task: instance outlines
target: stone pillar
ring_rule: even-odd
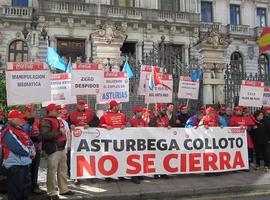
[[[86,41],[85,46],[86,62],[88,62],[90,57],[92,56],[91,42],[87,37]]]
[[[184,48],[184,52],[183,50],[184,55],[183,56],[185,64],[189,64],[189,45],[185,45]]]
[[[218,103],[223,104],[224,102],[224,84],[225,86],[224,75],[223,71],[225,68],[225,64],[221,64],[217,65],[217,68],[215,72],[216,79],[218,79],[219,80],[217,84],[216,83],[215,92],[215,98],[216,102],[220,102]]]
[[[203,70],[204,74],[203,72],[203,103],[206,104],[212,104],[213,102],[213,94],[211,81],[212,77],[211,71],[210,67],[205,67]]]
[[[142,51],[143,51],[142,46],[143,45],[142,41],[138,41],[137,45],[137,49],[136,47],[137,51],[136,56],[138,61],[141,63],[142,63],[143,54]]]

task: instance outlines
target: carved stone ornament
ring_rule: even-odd
[[[248,56],[251,61],[254,57],[255,51],[254,50],[254,46],[249,46],[248,49]]]
[[[213,31],[208,33],[206,37],[202,40],[202,44],[206,46],[209,46],[215,48],[219,48],[219,47],[223,48],[227,48],[229,46],[230,42],[230,40],[222,36],[221,33],[218,32],[214,30]]]
[[[91,37],[94,38],[98,38],[105,41],[107,45],[108,44],[111,44],[113,40],[117,39],[118,38],[124,40],[125,40],[127,36],[120,28],[120,30],[115,26],[110,24],[106,24],[102,26],[100,26],[99,30],[96,31],[91,34]]]

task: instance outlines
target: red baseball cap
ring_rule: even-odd
[[[78,101],[77,99],[77,105],[85,105],[86,103],[83,99],[79,99]]]
[[[11,110],[8,115],[8,118],[11,119],[15,118],[22,119],[26,116],[19,111],[20,110],[14,109],[16,110]]]
[[[134,115],[135,114],[139,112],[143,112],[143,108],[140,106],[136,106],[133,110]]]
[[[237,106],[233,109],[236,111],[243,111],[243,107],[241,106]]]
[[[270,107],[268,106],[264,106],[262,109],[263,112],[265,112],[269,110],[270,110]]]
[[[109,106],[111,109],[119,104],[118,103],[116,100],[111,100],[109,103]]]
[[[35,109],[31,106],[33,105],[29,105],[24,107],[24,112],[31,112]]]
[[[61,107],[53,103],[52,103],[48,105],[46,109],[47,109],[48,113],[49,112],[53,110],[60,110],[61,108]]]
[[[163,108],[164,108],[164,104],[162,103],[157,103],[156,106],[157,109],[160,110]]]

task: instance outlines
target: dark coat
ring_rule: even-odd
[[[252,137],[254,141],[254,145],[256,146],[260,145],[264,145],[268,143],[270,139],[269,134],[265,125],[263,122],[264,121],[255,121],[255,126],[252,127],[251,132]]]

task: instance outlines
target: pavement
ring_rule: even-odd
[[[208,199],[219,199],[214,197],[216,196],[225,195],[236,196],[241,193],[263,191],[263,193],[269,191],[270,185],[270,172],[266,172],[262,169],[257,170],[251,169],[249,172],[245,171],[232,172],[222,173],[218,175],[208,175],[204,174],[190,175],[173,175],[166,179],[156,179],[149,177],[145,177],[141,184],[135,184],[129,179],[123,180],[125,181],[115,180],[109,182],[99,179],[94,184],[89,180],[82,180],[80,186],[74,185],[72,181],[69,181],[71,189],[76,192],[76,195],[68,197],[61,196],[61,199],[82,200],[80,199],[111,200],[158,200],[193,199],[200,198],[203,196],[210,196],[214,198],[205,198]],[[40,171],[39,181],[42,189],[46,189],[45,185],[46,177],[46,164],[43,159]],[[44,196],[33,196],[32,200],[43,200],[47,198]],[[0,200],[6,198],[0,195]],[[270,199],[270,195],[266,198]]]

